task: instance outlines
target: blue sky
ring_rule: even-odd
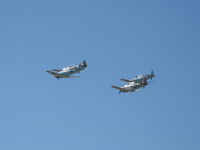
[[[186,150],[190,149],[195,150],[200,150],[200,121],[199,116],[200,112],[199,79],[200,73],[199,68],[200,44],[200,19],[199,0],[178,0],[174,1],[154,0],[117,0],[95,1],[90,0],[80,1],[65,0],[51,1],[43,0],[25,1],[21,0],[17,1],[0,1],[0,49],[1,53],[0,60],[1,73],[0,118],[0,149],[7,150],[56,150],[113,150],[131,150],[135,149],[140,150]],[[120,94],[110,85],[124,85],[120,78],[130,78],[138,74],[149,73],[152,68],[157,75],[156,81],[140,92]],[[48,69],[64,67],[68,65],[80,63],[85,58],[90,66],[80,74],[82,78],[74,79],[65,79],[57,80],[45,72]]]

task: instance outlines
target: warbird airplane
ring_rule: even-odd
[[[70,76],[76,73],[80,73],[78,72],[82,71],[88,66],[86,61],[84,60],[81,64],[72,66],[69,66],[65,68],[61,69],[55,69],[45,71],[55,76],[55,78],[59,79],[60,78],[75,78],[80,76]]]
[[[119,94],[122,92],[134,92],[138,91],[138,89],[143,87],[143,88],[148,85],[147,79],[143,79],[142,82],[139,83],[131,82],[128,84],[121,87],[113,86],[111,87],[116,89],[119,90]]]
[[[141,75],[134,76],[136,77],[135,78],[128,80],[130,79],[121,79],[122,81],[129,82],[141,83],[144,79],[148,79],[147,80],[151,79],[156,76],[154,73],[154,72],[152,69],[151,74]]]

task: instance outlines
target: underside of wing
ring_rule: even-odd
[[[112,86],[112,88],[114,88],[123,92],[127,92],[127,90],[123,88],[115,86]]]

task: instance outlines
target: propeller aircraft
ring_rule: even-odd
[[[153,70],[152,69],[151,74],[142,75],[138,75],[134,77],[135,78],[128,80],[130,79],[119,79],[126,82],[130,82],[129,83],[131,82],[140,83],[145,79],[149,80],[150,78],[152,81],[152,77],[153,78],[157,75],[155,75]]]
[[[112,88],[114,88],[118,90],[119,90],[119,94],[122,92],[134,92],[138,91],[138,89],[142,88],[143,86],[143,88],[148,85],[147,79],[145,78],[141,81],[143,82],[138,83],[132,82],[130,82],[126,85],[120,87],[116,86],[112,86]]]
[[[72,76],[73,74],[78,73],[81,71],[82,71],[88,66],[86,61],[84,60],[83,62],[78,65],[70,66],[66,67],[62,69],[57,69],[47,70],[46,72],[50,73],[50,74],[54,75],[54,77],[58,79],[61,78],[76,78],[80,76]]]

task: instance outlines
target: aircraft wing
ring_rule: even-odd
[[[124,79],[119,79],[126,82],[134,82],[132,80]]]
[[[113,86],[111,87],[119,90],[123,92],[127,92],[127,90],[123,88],[115,86]]]
[[[47,70],[46,72],[47,72],[53,75],[59,75],[55,72]]]
[[[60,69],[51,69],[54,71],[59,72],[63,70]]]

